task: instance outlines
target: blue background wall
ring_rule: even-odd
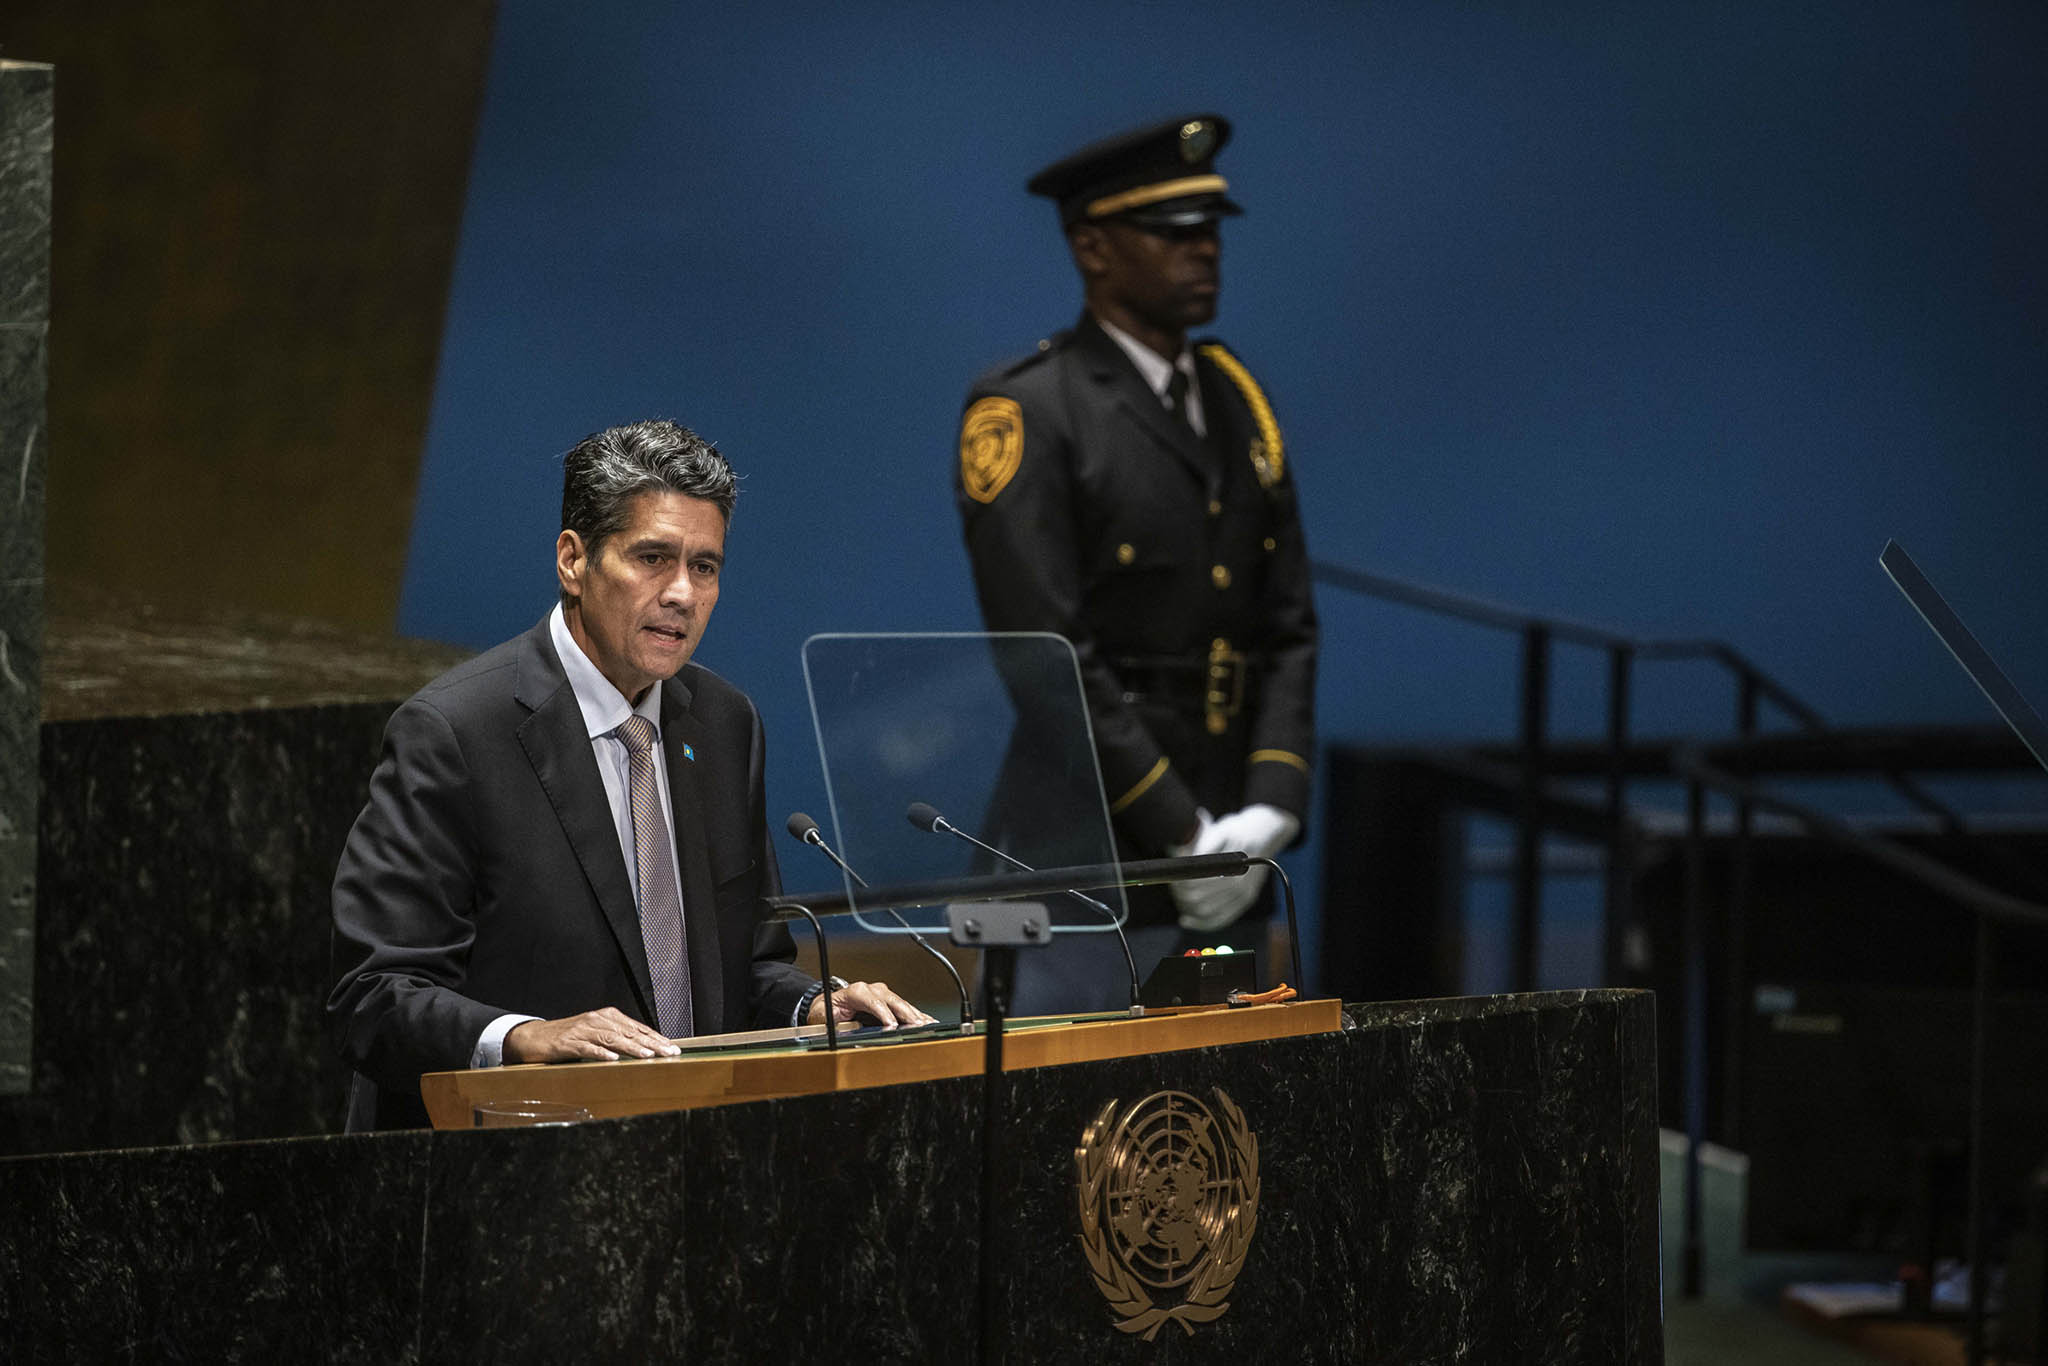
[[[558,6],[510,0],[502,8],[455,278],[401,614],[402,630],[481,646],[520,630],[551,602],[560,451],[596,426],[662,413],[712,436],[747,475],[720,612],[700,658],[752,690],[771,724],[774,811],[823,805],[797,656],[819,630],[971,629],[978,624],[949,494],[955,420],[967,378],[1071,320],[1079,295],[1050,208],[1020,191],[1031,170],[1093,137],[1160,116],[1213,108],[1238,124],[1221,166],[1250,213],[1227,226],[1224,305],[1217,326],[1269,388],[1300,474],[1314,555],[1643,634],[1725,636],[1838,722],[1984,720],[1990,714],[1874,566],[1888,535],[1911,548],[2026,688],[2048,698],[2048,268],[2048,11],[2037,5],[1809,5],[1081,4],[780,6],[777,18],[665,5]],[[1326,738],[1367,741],[1510,733],[1514,656],[1510,640],[1326,592],[1322,728]],[[1649,731],[1725,725],[1728,695],[1703,673],[1669,665],[1645,678],[1636,724]],[[1564,657],[1554,723],[1567,733],[1598,725],[1598,660]],[[784,848],[794,882],[822,872]]]

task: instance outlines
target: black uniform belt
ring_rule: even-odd
[[[1261,659],[1232,649],[1225,641],[1217,640],[1205,656],[1113,656],[1108,660],[1123,689],[1126,703],[1154,701],[1204,712],[1209,733],[1220,735],[1228,729],[1230,720],[1257,697]]]

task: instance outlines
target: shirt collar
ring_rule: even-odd
[[[1165,395],[1172,371],[1177,368],[1187,375],[1191,384],[1196,380],[1191,351],[1185,344],[1175,359],[1169,361],[1136,339],[1102,318],[1093,319],[1131,360],[1155,395]]]
[[[631,704],[584,653],[567,627],[563,609],[558,601],[549,618],[550,637],[583,716],[588,736],[594,739],[612,732],[632,714],[641,714],[653,724],[659,737],[661,688],[659,683],[649,688],[637,706]]]

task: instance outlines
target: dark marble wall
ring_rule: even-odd
[[[40,880],[34,948],[34,1056],[28,1095],[0,1096],[0,1154],[313,1135],[339,1130],[345,1078],[325,1043],[319,1015],[330,983],[328,888],[348,830],[364,799],[383,724],[398,700],[467,655],[453,646],[361,636],[319,623],[231,613],[201,602],[178,615],[53,579],[48,601],[39,774]]]
[[[42,733],[42,866],[32,1094],[0,1100],[0,1153],[99,1148],[328,1133],[339,1129],[346,1075],[322,1040],[320,1010],[330,983],[328,898],[335,862],[364,796],[390,702],[153,717],[121,717],[49,723]]]
[[[395,1134],[0,1160],[0,1359],[381,1360],[971,1361],[977,1337],[981,1083],[972,1078],[605,1122],[570,1129]],[[1011,1080],[1000,1163],[998,1359],[1006,1362],[1241,1361],[1658,1363],[1662,1358],[1657,1269],[1652,1013],[1647,995],[1600,992],[1350,1008],[1343,1034],[1037,1070]],[[1170,1324],[1151,1342],[1120,1334],[1080,1255],[1072,1153],[1101,1104],[1170,1088],[1201,1094],[1220,1085],[1240,1104],[1259,1141],[1259,1224],[1224,1316],[1187,1334]]]
[[[397,1362],[418,1359],[422,1222],[431,1138],[422,1133],[379,1136],[377,1141],[305,1140],[0,1160],[0,1359],[10,1362],[313,1361]]]
[[[33,990],[38,748],[43,617],[44,470],[54,72],[49,66],[0,60],[0,1095],[22,1092],[29,1082]]]

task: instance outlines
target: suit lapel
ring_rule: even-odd
[[[532,710],[516,734],[550,803],[628,967],[643,1021],[656,1019],[650,971],[624,856],[579,705],[555,656],[545,619],[527,638],[528,648],[520,657],[515,697]]]
[[[700,724],[689,708],[691,692],[679,677],[663,682],[662,719],[663,741],[682,894],[687,951],[691,970],[692,1014],[696,1033],[715,1033],[724,1031],[723,977],[720,927],[707,838],[708,816],[702,783],[698,780],[699,756],[708,754]]]
[[[1089,317],[1084,316],[1076,331],[1076,338],[1086,351],[1095,380],[1113,392],[1116,401],[1164,449],[1180,461],[1205,489],[1213,487],[1215,463],[1191,429],[1167,410],[1122,349]],[[1207,388],[1203,392],[1206,414],[1209,401]]]

